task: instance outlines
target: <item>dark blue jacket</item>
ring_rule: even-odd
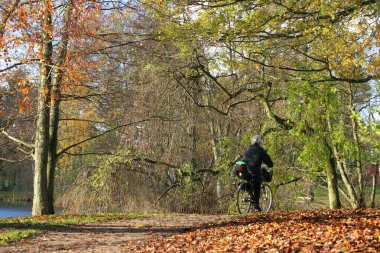
[[[243,159],[247,164],[249,169],[255,174],[261,174],[261,170],[260,169],[263,162],[269,167],[273,167],[273,163],[270,157],[267,153],[259,144],[256,143],[247,148],[247,149],[244,154]]]

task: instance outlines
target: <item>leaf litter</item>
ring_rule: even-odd
[[[124,249],[128,252],[278,252],[282,253],[295,252],[380,252],[380,209],[341,209],[336,210],[291,211],[283,212],[273,212],[265,214],[255,214],[240,218],[236,218],[230,221],[219,224],[207,224],[190,232],[172,236],[163,236],[155,239],[138,241],[132,244],[126,245]]]

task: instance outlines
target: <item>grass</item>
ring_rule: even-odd
[[[142,218],[156,215],[154,214],[128,214],[107,213],[103,214],[96,214],[74,215],[49,215],[43,216],[23,217],[0,219],[0,245],[4,246],[12,242],[16,242],[47,230],[51,230],[59,227],[63,227],[73,225],[78,225],[110,220],[112,220]]]
[[[0,246],[4,246],[10,243],[10,242],[14,242],[19,241],[25,238],[27,238],[37,233],[37,231],[33,229],[27,229],[23,230],[15,229],[6,229],[8,230],[0,231]]]
[[[320,204],[322,206],[326,205],[325,209],[329,207],[329,201],[327,188],[321,187],[316,187],[314,190],[316,204]],[[370,205],[370,201],[371,187],[366,187],[365,190],[366,206]],[[380,207],[380,186],[378,185],[376,189],[376,195],[375,199],[376,207]],[[340,193],[340,199],[342,203],[348,207],[350,207],[350,206],[342,195]]]

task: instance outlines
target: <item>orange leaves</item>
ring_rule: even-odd
[[[27,95],[29,92],[29,88],[25,87],[23,88],[22,89],[22,93],[23,95]]]
[[[21,112],[21,113],[25,111],[25,106],[23,102],[23,100],[17,100],[17,102],[19,106],[19,112]]]
[[[22,113],[26,110],[29,112],[31,109],[31,105],[29,96],[30,90],[34,87],[32,83],[29,83],[27,79],[23,79],[17,82],[20,88],[21,92],[21,97],[19,96],[18,100],[17,98],[17,103],[19,107],[19,112]],[[16,93],[15,96],[17,95]]]
[[[124,251],[139,252],[306,252],[378,252],[380,248],[380,210],[376,209],[356,210],[344,209],[346,210],[326,210],[308,211],[276,212],[237,219],[225,225],[209,225],[186,234],[182,234],[167,238],[163,237],[156,240],[143,241],[134,245],[127,245]]]
[[[22,113],[27,109],[28,113],[31,109],[31,106],[29,97],[25,97],[23,100],[19,99],[18,98],[17,102],[19,106],[19,112]]]
[[[1,108],[3,104],[4,103],[0,101],[0,116],[4,115],[5,113],[6,112],[2,109]]]

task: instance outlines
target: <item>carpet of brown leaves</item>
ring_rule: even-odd
[[[380,209],[361,209],[357,210],[343,209],[341,210],[326,210],[279,212],[249,216],[220,224],[209,224],[187,233],[168,237],[163,237],[150,240],[137,241],[132,244],[124,245],[124,251],[129,252],[286,252],[380,252]]]

